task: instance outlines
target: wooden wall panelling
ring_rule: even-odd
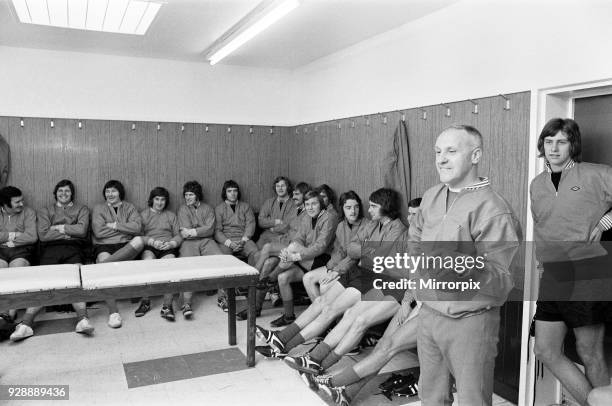
[[[176,164],[175,169],[177,180],[175,187],[175,193],[178,195],[182,193],[182,186],[188,181],[196,180],[202,185],[204,194],[204,201],[209,202],[212,196],[210,189],[210,182],[207,182],[209,176],[205,171],[200,168],[199,164],[204,164],[208,156],[209,151],[206,147],[206,138],[210,137],[214,137],[214,129],[209,125],[209,132],[205,134],[197,134],[195,127],[185,124],[185,130],[181,132],[179,123],[169,123],[169,130],[166,135],[172,138],[168,142],[176,141],[178,147]]]
[[[178,173],[177,169],[183,157],[178,154],[180,142],[180,137],[174,134],[175,123],[160,123],[160,128],[158,132],[157,128],[157,124],[154,124],[155,137],[150,138],[155,138],[158,152],[151,158],[159,168],[157,178],[151,179],[155,186],[161,186],[166,188],[169,192],[170,196],[169,209],[176,212],[179,206],[182,202],[182,184],[179,183]]]
[[[38,135],[46,132],[45,125],[49,125],[49,121],[45,119],[33,118],[24,119],[24,128],[20,127],[20,118],[11,117],[9,120],[9,130],[11,137],[12,169],[9,178],[9,184],[18,187],[23,191],[26,204],[32,207],[36,207],[37,202],[37,198],[34,193],[35,170],[42,170],[40,163],[34,163],[34,155],[35,139]]]

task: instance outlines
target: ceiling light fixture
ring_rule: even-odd
[[[267,0],[262,2],[254,9],[226,32],[210,47],[205,51],[206,57],[209,61],[211,65],[214,65],[248,41],[263,31],[281,18],[300,5],[300,0]]]
[[[146,0],[12,0],[18,19],[23,23],[75,29],[98,31],[127,34],[144,35],[153,21],[162,5],[162,2]]]

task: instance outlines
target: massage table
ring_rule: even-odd
[[[255,344],[255,286],[260,275],[256,269],[230,255],[203,256],[141,261],[143,260],[85,265],[55,265],[8,268],[0,269],[0,310],[15,309],[28,307],[98,301],[146,296],[152,296],[187,291],[202,291],[223,288],[227,290],[228,300],[228,333],[230,345],[236,345],[236,321],[235,288],[241,286],[248,286],[247,351],[247,366],[254,366],[255,362],[254,348]]]

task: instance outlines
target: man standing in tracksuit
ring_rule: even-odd
[[[466,281],[472,278],[483,282],[481,289],[464,296],[454,291],[434,289],[415,289],[415,297],[423,304],[418,320],[417,345],[421,372],[419,390],[423,406],[452,405],[450,374],[455,378],[459,405],[492,405],[494,367],[497,348],[500,317],[500,309],[513,285],[509,267],[521,239],[520,225],[508,203],[490,187],[489,179],[478,177],[478,167],[482,154],[482,136],[474,127],[463,125],[456,125],[444,130],[439,136],[435,144],[436,164],[441,183],[425,192],[421,204],[421,209],[409,228],[409,239],[419,250],[427,247],[429,242],[437,246],[436,255],[458,255],[454,250],[462,246],[471,246],[477,258],[484,258],[484,269],[463,270],[456,266],[441,272],[421,268],[415,273],[417,282],[434,276],[438,279],[453,279]]]

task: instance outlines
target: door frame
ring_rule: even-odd
[[[530,129],[529,134],[528,179],[529,184],[540,173],[544,170],[544,159],[538,158],[537,143],[539,133],[546,122],[552,118],[559,117],[574,118],[574,100],[581,98],[608,95],[612,95],[612,78],[600,80],[531,90]],[[536,370],[536,361],[533,350],[534,344],[529,336],[529,329],[532,318],[535,313],[536,300],[524,301],[523,309],[521,351],[521,369],[519,381],[519,406],[534,406]],[[525,272],[525,293],[528,298],[533,298],[538,290],[539,278],[539,272]],[[525,230],[525,240],[530,242],[534,240],[532,216],[527,215]],[[554,378],[555,387],[546,389],[552,394],[554,402],[561,403],[561,384]],[[531,248],[526,254],[525,270],[535,270],[535,252]],[[531,203],[529,198],[527,204],[527,212],[531,213]]]

